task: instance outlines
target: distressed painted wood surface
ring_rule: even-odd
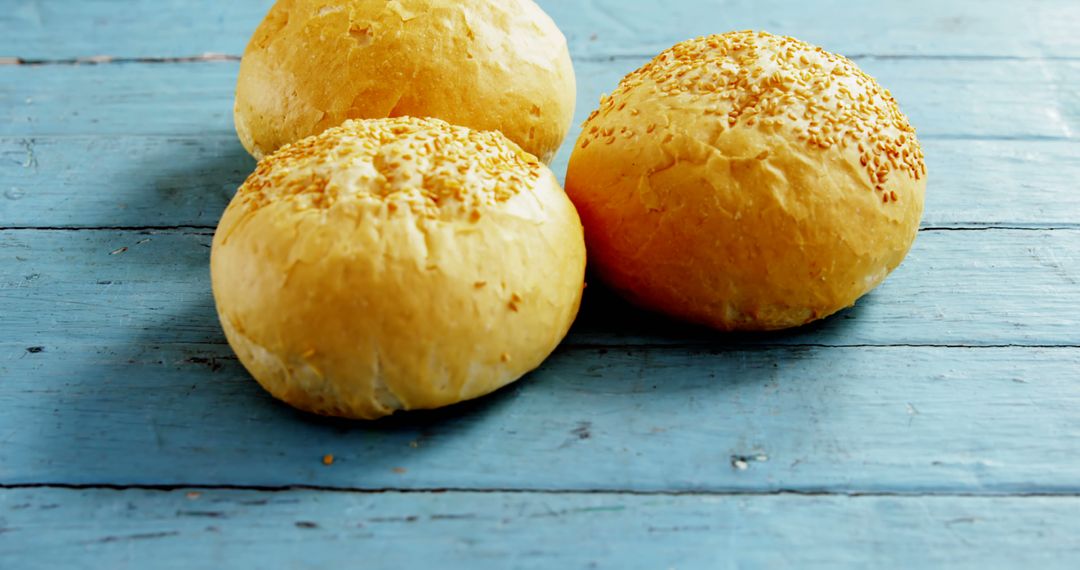
[[[337,566],[510,568],[919,567],[1075,567],[1080,541],[1080,219],[1080,4],[1073,0],[956,2],[682,0],[664,3],[601,0],[541,2],[567,34],[579,76],[579,119],[628,71],[678,40],[705,33],[754,27],[791,34],[851,56],[894,92],[920,131],[932,176],[923,232],[906,264],[859,306],[816,326],[775,335],[719,335],[632,310],[594,284],[568,341],[539,371],[491,397],[445,410],[368,424],[328,421],[297,413],[264,395],[231,354],[214,319],[206,268],[210,233],[229,197],[253,166],[231,133],[231,101],[238,56],[269,0],[8,0],[0,16],[0,404],[0,567],[174,567],[243,565],[299,568]],[[568,154],[565,148],[553,167],[561,177]]]
[[[162,228],[182,226],[212,229],[237,188],[255,165],[232,135],[194,136],[82,136],[0,138],[0,219],[7,228]],[[1075,176],[1080,166],[1080,140],[966,140],[928,139],[921,144],[932,162],[934,186],[928,196],[923,228],[954,228],[994,226],[1050,228],[1077,227],[1080,222],[1080,184]],[[565,152],[553,165],[560,179],[566,171]]]
[[[22,568],[66,567],[147,568],[237,567],[236,551],[243,548],[245,566],[308,569],[341,568],[430,568],[435,560],[440,568],[498,569],[605,568],[624,570],[667,568],[800,568],[879,567],[884,560],[897,560],[912,568],[1074,568],[1080,549],[1075,537],[1080,534],[1080,499],[1036,497],[720,496],[635,496],[598,494],[470,493],[418,494],[352,494],[302,490],[272,493],[220,490],[143,491],[24,489],[0,495],[0,526],[9,540],[0,542],[0,556],[34,561]]]
[[[125,227],[132,228],[185,226],[212,229],[237,187],[253,169],[254,163],[231,134],[202,137],[139,135],[0,138],[0,221],[6,227],[33,228],[68,227]],[[1080,187],[1073,169],[1060,168],[1080,155],[1080,140],[950,140],[932,139],[922,142],[933,169],[934,186],[928,197],[923,227],[938,228],[1001,226],[1010,227],[1077,227],[1080,223]],[[560,179],[566,166],[565,152],[553,166]]]
[[[1073,0],[994,0],[945,2],[929,0],[855,2],[847,0],[794,1],[788,0],[678,0],[662,3],[619,0],[538,0],[566,35],[576,57],[653,54],[689,37],[737,29],[761,29],[797,36],[839,52],[894,57],[1042,58],[1047,57],[1078,57],[1080,18]],[[0,27],[9,33],[0,38],[0,56],[34,59],[73,59],[104,55],[133,58],[181,57],[207,53],[240,54],[258,21],[272,4],[272,0],[90,0],[78,1],[10,0],[0,12]]]
[[[8,121],[0,124],[0,159],[9,167],[0,171],[0,219],[5,227],[134,227],[190,225],[212,227],[228,198],[253,165],[233,136],[230,110],[236,62],[197,62],[184,64],[118,64],[102,66],[0,66],[0,101],[8,110]],[[949,58],[923,60],[863,58],[862,63],[901,98],[926,144],[933,180],[940,181],[929,197],[927,226],[1073,224],[1080,217],[1080,192],[1060,192],[1061,187],[1077,187],[1072,173],[1056,164],[1080,153],[1074,134],[1080,129],[1080,62],[1069,60],[1008,61]],[[644,60],[641,56],[625,59],[579,62],[578,124],[598,97]],[[568,151],[562,152],[552,167],[560,177],[564,174]],[[79,93],[83,105],[71,106],[70,93]],[[109,191],[86,191],[95,183],[109,187]],[[155,108],[169,109],[169,113],[152,113]],[[568,140],[576,140],[576,126]],[[145,171],[158,175],[148,180]]]
[[[568,345],[641,346],[670,345],[953,345],[976,346],[1009,345],[1080,345],[1080,229],[1026,230],[923,230],[906,262],[881,286],[850,311],[816,325],[783,333],[760,335],[727,335],[672,322],[630,308],[596,286],[591,287],[581,314],[567,340]],[[216,342],[222,336],[213,309],[209,283],[210,230],[144,232],[127,230],[0,230],[0,314],[4,314],[8,333],[28,345],[123,341],[134,331],[143,331],[151,342]]]
[[[132,332],[126,341],[26,347],[0,344],[0,370],[11,379],[0,386],[0,399],[7,411],[0,420],[0,481],[6,484],[312,486],[346,489],[493,489],[643,491],[747,491],[946,493],[1080,493],[1080,463],[1069,460],[1080,440],[1080,394],[1075,373],[1080,367],[1080,347],[1046,348],[849,347],[727,348],[561,348],[540,370],[492,397],[435,413],[415,414],[372,425],[319,420],[272,401],[247,375],[224,344],[159,343]],[[326,453],[336,457],[330,468],[320,462]]]
[[[233,135],[232,106],[238,62],[231,61],[181,63],[116,63],[109,65],[0,65],[0,103],[4,118],[0,123],[0,136],[143,135],[184,136]],[[976,60],[952,58],[920,60],[877,58],[858,60],[861,65],[894,93],[924,139],[1073,139],[1080,129],[1080,60]],[[612,90],[622,76],[648,61],[648,57],[637,56],[624,59],[576,62],[580,97],[577,113],[580,120],[594,108],[601,93]]]
[[[232,134],[230,106],[236,65],[229,62],[191,64],[119,64],[100,66],[0,66],[0,99],[9,116],[0,126],[0,220],[4,227],[106,227],[189,226],[212,227],[233,192],[254,165]],[[1080,191],[1073,171],[1061,165],[1074,163],[1080,151],[1080,110],[1080,62],[1049,62],[1055,69],[1041,69],[1027,62],[992,62],[888,60],[877,62],[909,110],[923,138],[934,183],[928,198],[926,227],[997,225],[1059,226],[1076,224],[1080,217]],[[581,63],[579,120],[590,111],[592,103],[640,60]],[[568,152],[564,150],[552,166],[560,178],[564,174]],[[1031,84],[1040,84],[1044,103],[1033,105]],[[1062,109],[1057,94],[1072,93],[1076,103]],[[88,105],[70,106],[70,93],[80,93]],[[1014,87],[1003,92],[997,80],[1009,82]],[[926,66],[936,67],[935,76],[927,76]],[[958,91],[972,94],[960,99],[952,95]],[[169,112],[151,113],[157,106]],[[576,125],[569,140],[577,139]]]

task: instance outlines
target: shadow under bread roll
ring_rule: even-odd
[[[564,338],[578,310],[583,288],[585,253],[580,218],[548,168],[497,132],[477,132],[432,119],[399,118],[350,122],[284,148],[260,162],[227,209],[214,236],[211,262],[212,284],[219,317],[230,344],[248,370],[273,396],[301,409],[326,415],[373,419],[401,410],[436,408],[484,395],[514,381],[540,364]]]

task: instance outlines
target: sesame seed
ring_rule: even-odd
[[[693,39],[673,46],[639,69],[628,75],[604,102],[604,106],[623,108],[632,100],[688,95],[690,99],[700,101],[704,120],[720,121],[720,129],[733,128],[741,122],[745,128],[793,131],[793,138],[815,150],[857,147],[859,162],[873,186],[883,181],[894,171],[912,172],[914,177],[925,176],[924,158],[911,126],[897,106],[891,94],[850,60],[789,37],[777,36],[762,32],[736,32]],[[602,114],[593,116],[585,123],[592,133],[601,132],[609,145],[615,142],[610,121]],[[645,132],[654,133],[655,123]]]
[[[528,189],[539,179],[542,168],[539,161],[497,133],[473,131],[434,119],[396,118],[390,119],[349,121],[322,134],[287,145],[262,161],[237,193],[237,199],[248,209],[258,209],[274,201],[288,201],[297,209],[326,209],[341,201],[371,198],[384,201],[388,213],[395,213],[403,205],[419,215],[430,217],[451,209],[470,212],[470,220],[477,221],[482,206],[503,202]],[[362,176],[344,189],[328,174],[335,169],[319,168],[326,164],[343,164],[368,165],[379,173],[377,177]]]

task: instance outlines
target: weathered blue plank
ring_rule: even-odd
[[[67,339],[62,330],[74,327],[66,313],[74,303],[97,303],[103,316],[120,304],[140,305],[138,299],[109,294],[62,301],[41,320],[57,331],[22,344],[0,343],[0,442],[0,483],[263,485],[270,486],[308,485],[370,489],[512,489],[676,491],[780,491],[985,493],[1080,492],[1080,462],[1073,460],[1080,443],[1080,348],[745,347],[683,348],[562,348],[536,373],[491,397],[438,412],[408,415],[376,424],[327,421],[302,414],[272,400],[251,380],[225,345],[161,343],[162,332],[129,327],[123,336],[102,331],[102,341]],[[165,313],[156,325],[163,329],[183,328],[187,322]],[[321,464],[324,453],[336,456],[332,467]]]
[[[822,323],[784,333],[747,337],[748,342],[815,343],[833,345],[903,344],[916,345],[1080,345],[1080,232],[1074,230],[1016,231],[985,230],[981,231],[923,231],[902,266],[885,283],[850,309]],[[609,295],[591,296],[569,340],[579,344],[642,344],[722,342],[731,337],[645,316]]]
[[[12,138],[0,139],[0,227],[143,227],[194,226],[213,227],[238,186],[255,164],[231,134],[203,137],[164,137],[142,136]],[[924,220],[924,227],[1011,226],[1059,227],[1080,224],[1080,142],[1067,141],[961,140],[924,140],[923,144],[933,171]],[[553,166],[558,177],[564,176],[566,153]]]
[[[238,566],[264,568],[412,568],[541,569],[609,568],[622,570],[667,568],[692,569],[739,568],[947,568],[989,570],[1000,568],[1073,569],[1080,552],[1080,498],[1011,497],[678,496],[669,497],[586,494],[553,495],[524,493],[369,494],[325,493],[301,490],[275,493],[218,490],[136,491],[30,489],[0,492],[0,515],[4,520],[0,556],[19,568],[230,568]]]
[[[89,135],[232,135],[232,104],[238,63],[229,61],[175,64],[126,63],[95,66],[0,66],[0,136]],[[1073,138],[1080,130],[1080,61],[998,61],[951,59],[911,60],[901,59],[873,59],[860,62],[895,94],[923,138]],[[613,90],[622,76],[646,61],[640,58],[578,62],[579,98],[578,116],[582,118],[595,107],[599,94]],[[76,92],[79,105],[71,105]]]
[[[227,62],[183,65],[114,65],[99,67],[0,67],[0,85],[9,84],[0,101],[7,101],[11,121],[0,127],[10,137],[0,141],[0,224],[10,227],[85,226],[213,225],[230,194],[252,164],[234,141],[229,110],[235,66]],[[1013,136],[1067,138],[1073,136],[1080,102],[1070,103],[1069,94],[1080,79],[1080,65],[1060,61],[1053,81],[1035,89],[1036,75],[1050,72],[1024,63],[1011,62],[1012,69],[998,69],[1000,62],[983,62],[976,66],[962,62],[933,62],[938,75],[925,77],[918,71],[923,62],[877,61],[897,75],[897,92],[909,91],[913,117],[923,129],[932,175],[927,221],[930,226],[996,223],[1045,224],[1076,222],[1080,192],[1073,191],[1080,167],[1073,141],[966,140],[971,137]],[[637,62],[586,63],[578,115],[589,112],[592,101]],[[71,92],[81,93],[88,105],[69,107]],[[562,176],[568,153],[565,148],[553,168]],[[984,92],[977,104],[955,93]],[[935,134],[964,140],[934,140]],[[1041,88],[1043,101],[1032,104]],[[953,77],[952,68],[968,71]]]
[[[0,227],[91,227],[214,226],[238,187],[253,169],[255,163],[232,135],[175,138],[157,137],[65,137],[0,139]]]
[[[897,95],[921,132],[932,171],[927,226],[1024,225],[1033,231],[924,231],[907,265],[858,308],[823,324],[779,336],[725,336],[677,325],[625,308],[594,286],[568,343],[537,373],[492,397],[447,410],[365,425],[309,418],[269,399],[232,358],[214,319],[206,272],[208,232],[0,231],[0,483],[306,485],[343,489],[472,489],[490,492],[197,491],[0,489],[0,567],[19,567],[349,566],[503,568],[789,566],[1071,567],[1079,555],[1080,461],[1080,249],[1077,134],[1080,122],[1080,5],[1075,0],[956,2],[686,0],[666,3],[554,0],[543,2],[569,37],[580,75],[579,116],[644,58],[690,35],[748,27],[789,33],[853,56]],[[0,63],[0,227],[211,225],[251,163],[233,140],[230,109],[236,62],[21,67]],[[10,0],[0,12],[0,57],[63,59],[98,55],[163,58],[213,52],[239,53],[269,0],[224,3],[210,0]],[[772,494],[783,490],[875,494],[879,496]],[[670,491],[739,492],[751,495],[671,495]],[[990,497],[997,494],[1061,493],[1054,497]]]
[[[726,0],[680,0],[666,3],[630,2],[623,0],[539,0],[564,32],[575,55],[654,54],[680,40],[699,35],[738,29],[765,29],[806,39],[844,53],[913,56],[1080,57],[1080,9],[1073,0],[1041,0],[1033,3],[1010,0],[947,2],[928,0],[850,2],[845,0],[794,2],[787,0],[736,1]],[[187,56],[207,52],[239,54],[272,1],[264,0],[222,2],[215,0],[102,0],[69,2],[30,0],[10,0],[0,15],[0,56],[35,58],[73,58],[104,54],[125,57]]]
[[[574,345],[749,344],[895,345],[900,344],[958,345],[1080,345],[1080,230],[1047,230],[923,231],[904,265],[854,309],[818,325],[786,333],[741,337],[732,337],[666,321],[623,306],[596,287],[591,287],[582,314],[567,341]],[[5,339],[31,343],[124,343],[134,333],[147,335],[147,342],[220,342],[221,334],[213,312],[208,273],[210,233],[108,231],[0,231],[0,314],[4,315]]]

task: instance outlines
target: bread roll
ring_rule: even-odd
[[[565,38],[550,18],[531,0],[278,0],[253,36],[242,58],[235,101],[235,124],[241,142],[258,159],[286,144],[317,133],[351,118],[379,118],[403,116],[434,117],[479,130],[499,130],[524,149],[549,163],[565,138],[573,115],[576,93],[575,78]]]
[[[591,266],[604,281],[639,305],[724,330],[771,330],[803,325],[845,308],[882,282],[902,261],[916,237],[924,202],[926,170],[915,132],[891,95],[851,61],[795,39],[762,33],[740,32],[695,39],[675,46],[627,77],[588,119],[571,159],[566,184],[584,222]]]
[[[483,395],[512,382],[539,365],[563,339],[577,312],[583,288],[585,253],[581,224],[574,208],[547,167],[496,132],[476,132],[437,120],[401,118],[350,122],[284,148],[259,163],[227,209],[214,236],[211,263],[214,298],[227,339],[247,369],[272,395],[301,409],[328,415],[372,419],[400,410],[435,408]]]

